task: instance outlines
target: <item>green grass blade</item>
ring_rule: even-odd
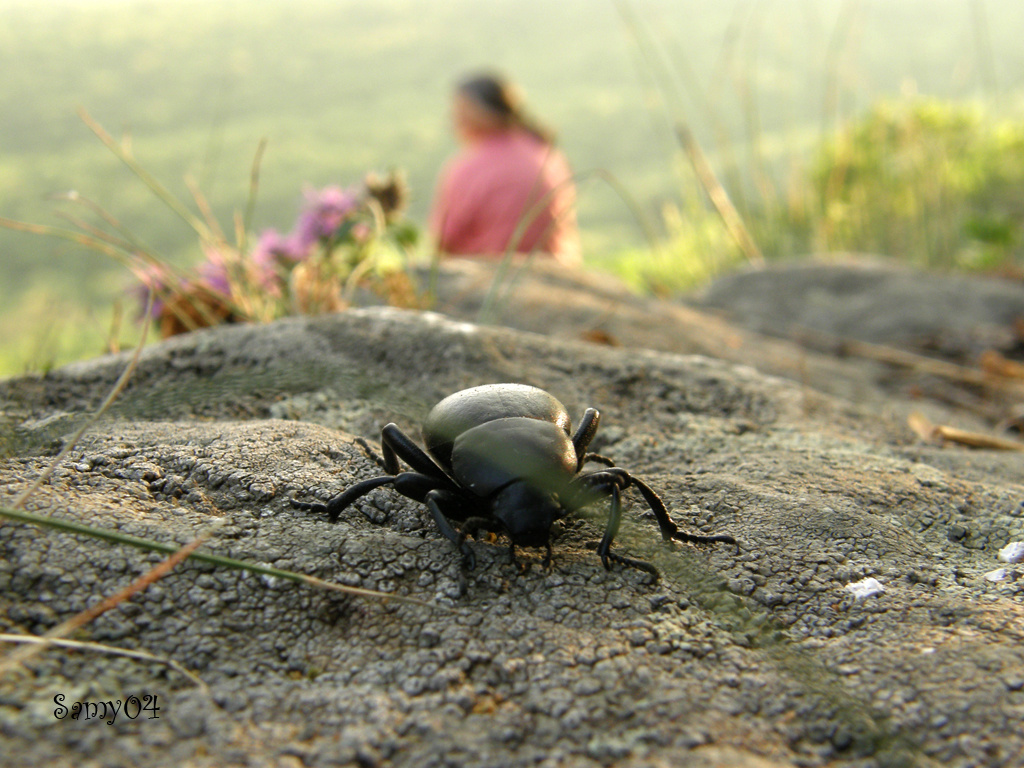
[[[308,575],[243,561],[223,556],[201,552],[192,552],[188,558],[214,565],[306,584],[315,587],[365,597],[397,601],[434,609],[443,607],[414,598],[333,583]],[[144,550],[172,554],[180,550],[180,545],[158,542],[107,529],[94,527],[55,517],[38,515],[7,507],[0,507],[0,516],[25,523],[95,538]]]
[[[100,140],[109,149],[169,208],[181,218],[206,242],[216,241],[214,235],[203,221],[189,210],[185,205],[140,164],[136,161],[128,148],[117,141],[91,117],[85,109],[79,109],[79,117]]]

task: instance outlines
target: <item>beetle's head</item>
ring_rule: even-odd
[[[492,513],[504,526],[513,543],[522,546],[541,547],[548,544],[550,537],[550,530],[554,522],[565,514],[555,494],[537,487],[526,480],[511,483],[496,493],[492,502]]]

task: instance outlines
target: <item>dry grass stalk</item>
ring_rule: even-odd
[[[59,639],[86,625],[102,614],[116,607],[135,594],[145,589],[169,573],[176,566],[184,560],[208,538],[213,528],[206,531],[118,592],[105,598],[95,605],[79,613],[45,633],[41,639],[45,641]],[[0,665],[0,675],[36,656],[48,647],[49,643],[43,642],[38,644],[28,645],[10,654]]]
[[[919,412],[912,412],[908,418],[908,425],[920,438],[928,442],[950,442],[973,448],[1024,452],[1024,443],[1017,441],[986,434],[968,431],[945,425],[936,425]]]

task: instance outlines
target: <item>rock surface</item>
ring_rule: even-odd
[[[802,261],[778,264],[769,269],[739,271],[715,281],[699,294],[697,305],[718,310],[729,319],[760,332],[786,337],[817,333],[933,352],[950,359],[971,360],[984,350],[1019,351],[1024,341],[1024,289],[1020,282],[965,274],[948,275],[925,273],[875,259],[861,259],[841,261]]]
[[[0,749],[10,765],[751,766],[1012,766],[1024,763],[1024,567],[999,561],[999,550],[1024,538],[1024,495],[1018,455],[922,445],[905,426],[906,408],[921,406],[878,384],[879,370],[758,336],[677,304],[635,299],[609,281],[538,268],[523,276],[497,319],[526,329],[480,326],[430,313],[374,308],[259,327],[234,326],[178,337],[146,350],[125,392],[28,503],[26,509],[178,545],[209,532],[202,550],[425,601],[432,607],[354,597],[191,561],[88,625],[76,638],[151,653],[194,671],[202,687],[166,664],[89,651],[50,650],[0,678]],[[655,562],[662,578],[617,565],[606,572],[593,550],[606,518],[601,504],[560,526],[550,569],[536,550],[520,551],[521,573],[503,543],[476,542],[477,567],[462,580],[458,556],[422,506],[381,488],[344,513],[337,523],[291,508],[291,497],[324,499],[379,471],[352,439],[378,440],[380,425],[393,420],[411,435],[434,402],[463,387],[499,381],[527,382],[556,394],[576,420],[591,405],[604,414],[593,446],[656,487],[681,528],[736,536],[742,548],[666,546],[633,491],[617,550]],[[39,634],[129,584],[165,556],[5,520],[0,525],[0,630]],[[1,501],[6,507],[46,466],[87,412],[99,405],[127,363],[123,355],[69,366],[45,377],[3,381]],[[474,317],[491,267],[454,265],[441,276],[441,306],[453,316]],[[61,704],[155,698],[160,709],[103,718],[57,718]],[[847,586],[874,578],[884,590],[859,599]],[[597,327],[617,346],[581,341]],[[552,310],[552,285],[562,285],[559,306]]]

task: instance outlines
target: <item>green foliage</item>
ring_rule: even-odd
[[[820,215],[814,227],[826,249],[865,251],[890,255],[929,267],[994,268],[1020,261],[1024,215],[1024,122],[992,121],[980,107],[929,100],[906,103],[884,102],[874,107],[865,117],[852,123],[822,148],[809,179],[814,194],[820,202]]]
[[[18,296],[14,304],[8,307],[4,319],[5,329],[10,337],[6,344],[0,346],[0,370],[9,374],[44,373],[65,362],[92,356],[107,350],[112,336],[111,329],[122,315],[123,302],[117,300],[107,307],[91,307],[79,304],[67,306],[54,291],[39,283]],[[115,334],[121,343],[129,345],[138,338],[137,328],[133,324],[123,332]],[[64,307],[58,312],[53,311],[56,306]]]
[[[1021,267],[1024,256],[1024,121],[992,118],[978,105],[931,100],[878,103],[861,118],[849,121],[833,138],[820,142],[809,170],[800,174],[785,190],[770,187],[746,198],[746,224],[760,248],[770,258],[812,252],[864,252],[906,260],[926,268],[1012,271]],[[741,251],[709,207],[689,201],[683,213],[675,203],[663,206],[664,236],[656,250],[628,249],[599,262],[623,276],[632,286],[657,293],[676,293],[692,289],[744,262]],[[678,173],[682,186],[693,184],[692,175]]]
[[[624,249],[608,255],[592,259],[591,263],[601,269],[615,273],[629,285],[638,291],[660,295],[676,294],[692,290],[743,263],[744,259],[741,249],[729,235],[721,220],[712,212],[700,205],[692,202],[684,212],[677,203],[665,203],[662,212],[664,235],[653,247]]]

